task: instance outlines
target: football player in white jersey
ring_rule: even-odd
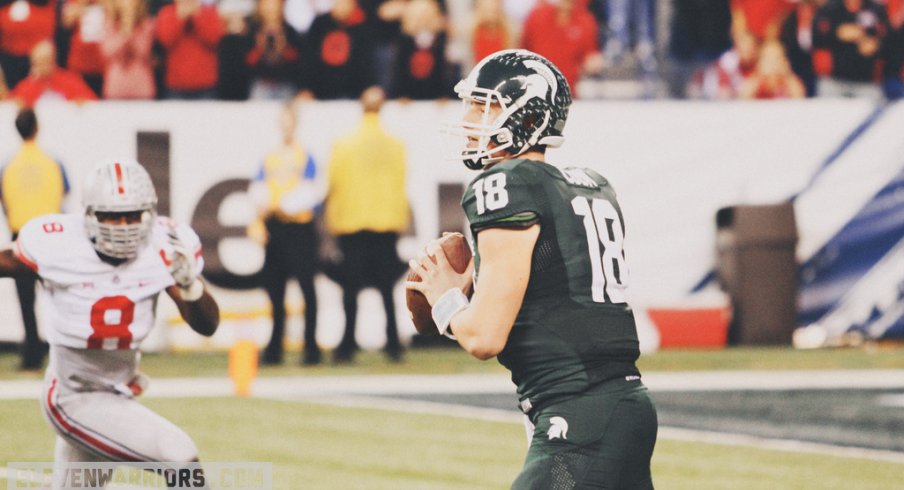
[[[57,463],[90,461],[197,462],[198,448],[184,431],[134,400],[146,384],[146,378],[138,372],[139,345],[154,325],[156,303],[161,290],[172,298],[186,322],[201,335],[211,336],[220,322],[218,307],[199,277],[203,266],[199,238],[191,228],[156,215],[157,196],[147,171],[134,160],[109,160],[94,166],[83,187],[84,214],[50,214],[30,220],[22,229],[12,249],[0,251],[0,277],[35,274],[42,284],[40,300],[43,329],[51,348],[44,392],[41,401],[46,418],[58,435],[54,454]]]

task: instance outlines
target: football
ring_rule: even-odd
[[[418,333],[426,335],[438,335],[439,332],[431,314],[431,307],[426,298],[421,292],[409,289],[406,292],[406,303],[412,319]],[[449,233],[440,238],[439,242],[451,266],[456,272],[461,273],[466,270],[471,259],[472,253],[465,237],[460,233]],[[418,283],[422,279],[415,271],[410,270],[406,280]],[[466,295],[471,296],[471,291],[466,291]],[[431,258],[435,263],[435,258]]]

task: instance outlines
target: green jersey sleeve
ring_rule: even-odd
[[[529,165],[518,160],[497,165],[484,172],[470,183],[462,199],[462,205],[473,232],[488,228],[527,228],[538,222],[542,212],[540,204],[536,198],[538,190],[535,180],[531,178]]]

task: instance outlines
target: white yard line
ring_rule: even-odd
[[[659,427],[659,437],[664,439],[734,446],[751,447],[759,449],[798,453],[811,453],[844,458],[863,459],[882,461],[900,464],[904,464],[904,453],[900,452],[854,447],[841,446],[785,439],[766,438],[748,435],[668,427]]]
[[[811,389],[892,389],[898,388],[904,391],[904,369],[886,369],[882,370],[832,370],[736,371],[668,372],[655,372],[644,374],[643,381],[652,391],[725,391],[753,390],[772,391]]]
[[[775,391],[807,389],[901,389],[904,394],[904,369],[898,370],[831,370],[652,372],[644,375],[643,381],[653,392],[676,391],[726,391],[749,390]],[[493,374],[439,375],[373,375],[337,376],[261,377],[255,380],[252,390],[255,395],[263,398],[304,395],[445,393],[449,394],[472,393],[514,393],[514,388],[506,373]],[[145,396],[170,398],[231,396],[233,392],[231,381],[225,377],[201,377],[197,378],[152,378],[150,387]],[[0,381],[0,399],[33,399],[40,396],[42,384],[41,380]]]

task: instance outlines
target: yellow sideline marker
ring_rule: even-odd
[[[235,387],[235,396],[247,396],[251,394],[251,384],[257,376],[257,345],[251,334],[251,325],[246,322],[240,322],[237,333],[238,338],[229,350],[229,377]],[[247,320],[251,319],[247,314],[239,319]]]
[[[239,339],[230,349],[228,359],[228,367],[229,375],[235,387],[235,394],[242,397],[250,395],[252,383],[257,374],[258,362],[258,347],[254,341],[246,339]]]

